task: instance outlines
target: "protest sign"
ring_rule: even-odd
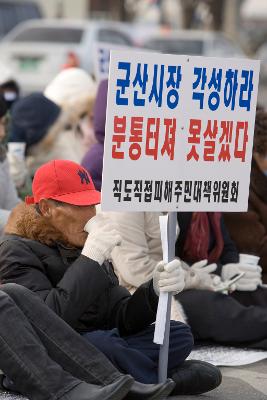
[[[254,60],[245,60],[166,55],[136,52],[111,51],[102,188],[102,211],[169,211],[169,219],[163,223],[162,231],[168,232],[168,262],[174,258],[174,249],[176,216],[174,211],[245,211],[247,207],[259,71],[259,62]],[[171,294],[161,293],[157,315],[154,341],[161,344],[159,359],[159,381],[164,381],[167,376]],[[162,322],[162,315],[166,316]]]
[[[102,209],[106,211],[227,211],[245,211],[247,207],[258,82],[259,62],[255,60],[166,55],[137,52],[111,51],[104,160],[102,196]]]

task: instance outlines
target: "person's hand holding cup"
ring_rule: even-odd
[[[260,258],[258,256],[247,254],[241,253],[239,256],[239,263],[231,264],[227,264],[223,266],[222,274],[224,275],[224,278],[229,279],[233,278],[234,276],[243,272],[244,276],[238,280],[235,284],[236,290],[241,291],[255,291],[262,283],[262,268],[258,264]]]

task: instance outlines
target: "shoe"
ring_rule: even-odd
[[[86,383],[87,382],[82,382],[66,393],[59,399],[62,400],[123,400],[133,385],[134,380],[131,376],[127,375],[123,375],[114,382],[108,385],[104,386],[100,386]]]
[[[175,386],[175,381],[174,383],[172,379],[167,379],[166,382],[158,384],[143,384],[135,381],[127,395],[126,394],[125,400],[158,400],[165,399],[173,390]]]
[[[216,367],[204,361],[191,360],[186,361],[171,374],[171,378],[175,381],[176,385],[171,395],[198,395],[209,391],[214,389],[220,385],[222,380],[222,376],[220,370]]]

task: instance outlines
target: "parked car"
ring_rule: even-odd
[[[7,35],[4,38],[0,46],[1,61],[8,65],[13,71],[24,92],[29,92],[43,89],[61,69],[70,66],[78,66],[84,69],[90,73],[93,73],[93,47],[96,42],[114,43],[118,45],[131,46],[132,42],[131,37],[122,23],[115,23],[110,21],[54,20],[37,20],[23,23],[18,26]]]
[[[24,1],[22,2],[10,0],[0,0],[0,38],[6,35],[10,31],[17,25],[22,22],[27,20],[34,19],[42,18],[42,14],[38,5],[36,2],[30,1]]]
[[[178,54],[193,55],[206,56],[221,57],[219,56],[228,57],[244,57],[244,53],[236,44],[221,33],[201,31],[182,30],[180,31],[166,31],[154,36],[152,36],[142,42],[142,46],[143,48],[159,52],[170,54]]]

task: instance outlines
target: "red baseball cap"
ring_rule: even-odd
[[[43,165],[39,168],[37,170],[34,177],[32,187],[33,196],[27,196],[25,199],[26,204],[36,204],[42,199],[51,199],[61,201],[72,205],[83,206],[95,205],[100,203],[101,199],[101,193],[97,191],[89,174],[82,166],[74,162],[66,160],[53,160]]]

